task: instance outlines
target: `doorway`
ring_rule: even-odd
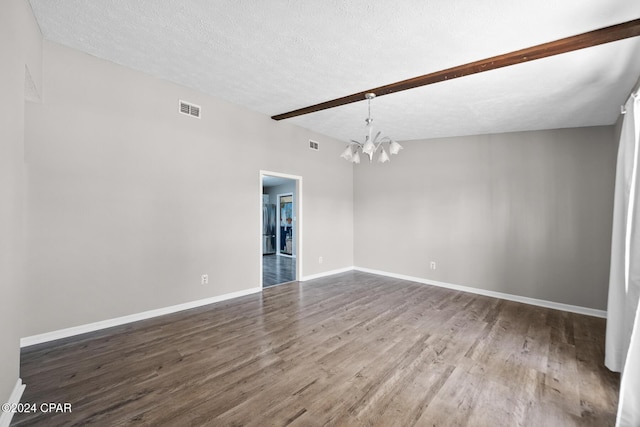
[[[282,256],[295,258],[293,218],[294,217],[293,210],[294,201],[293,192],[282,194],[277,194],[276,200],[277,220],[278,227],[276,239],[278,249],[277,256]]]
[[[300,276],[299,251],[301,238],[300,234],[301,192],[301,177],[278,173],[261,171],[260,180],[262,196],[260,213],[261,225],[261,244],[260,275],[262,287],[273,286],[297,280]]]

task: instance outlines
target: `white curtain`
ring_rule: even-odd
[[[605,364],[609,369],[622,373],[617,422],[617,427],[640,426],[640,310],[639,306],[640,294],[640,188],[638,168],[640,133],[640,97],[632,96],[625,106],[627,112],[624,117],[618,152],[616,175],[611,260],[607,322]]]

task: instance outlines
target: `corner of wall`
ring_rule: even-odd
[[[3,201],[0,207],[0,282],[0,361],[0,402],[6,402],[19,396],[23,387],[19,378],[20,349],[19,342],[23,326],[23,315],[25,296],[25,235],[24,210],[26,195],[24,128],[25,117],[24,108],[26,87],[30,85],[40,94],[42,90],[42,37],[28,0],[0,2],[0,76],[0,92],[3,98],[0,104],[0,197]],[[10,417],[5,417],[1,421],[9,423]]]

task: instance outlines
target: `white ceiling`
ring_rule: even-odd
[[[611,25],[640,18],[640,0],[430,0],[347,0],[271,0],[257,1],[235,0],[135,0],[30,0],[44,38],[247,107],[270,116],[427,73]],[[600,46],[381,97],[373,101],[372,111],[376,126],[397,140],[612,124],[640,74],[640,36]],[[342,140],[362,139],[367,108],[364,101],[295,118],[287,121]]]

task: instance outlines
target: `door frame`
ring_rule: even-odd
[[[302,176],[264,170],[259,170],[259,202],[256,210],[259,218],[257,235],[259,239],[259,248],[258,252],[259,258],[259,286],[263,289],[263,257],[262,252],[263,214],[262,205],[263,177],[268,176],[290,179],[295,181],[294,202],[294,223],[295,227],[294,232],[294,238],[296,249],[296,268],[294,281],[298,281],[303,275],[302,257],[303,253],[303,178]],[[279,222],[277,225],[279,233]]]

